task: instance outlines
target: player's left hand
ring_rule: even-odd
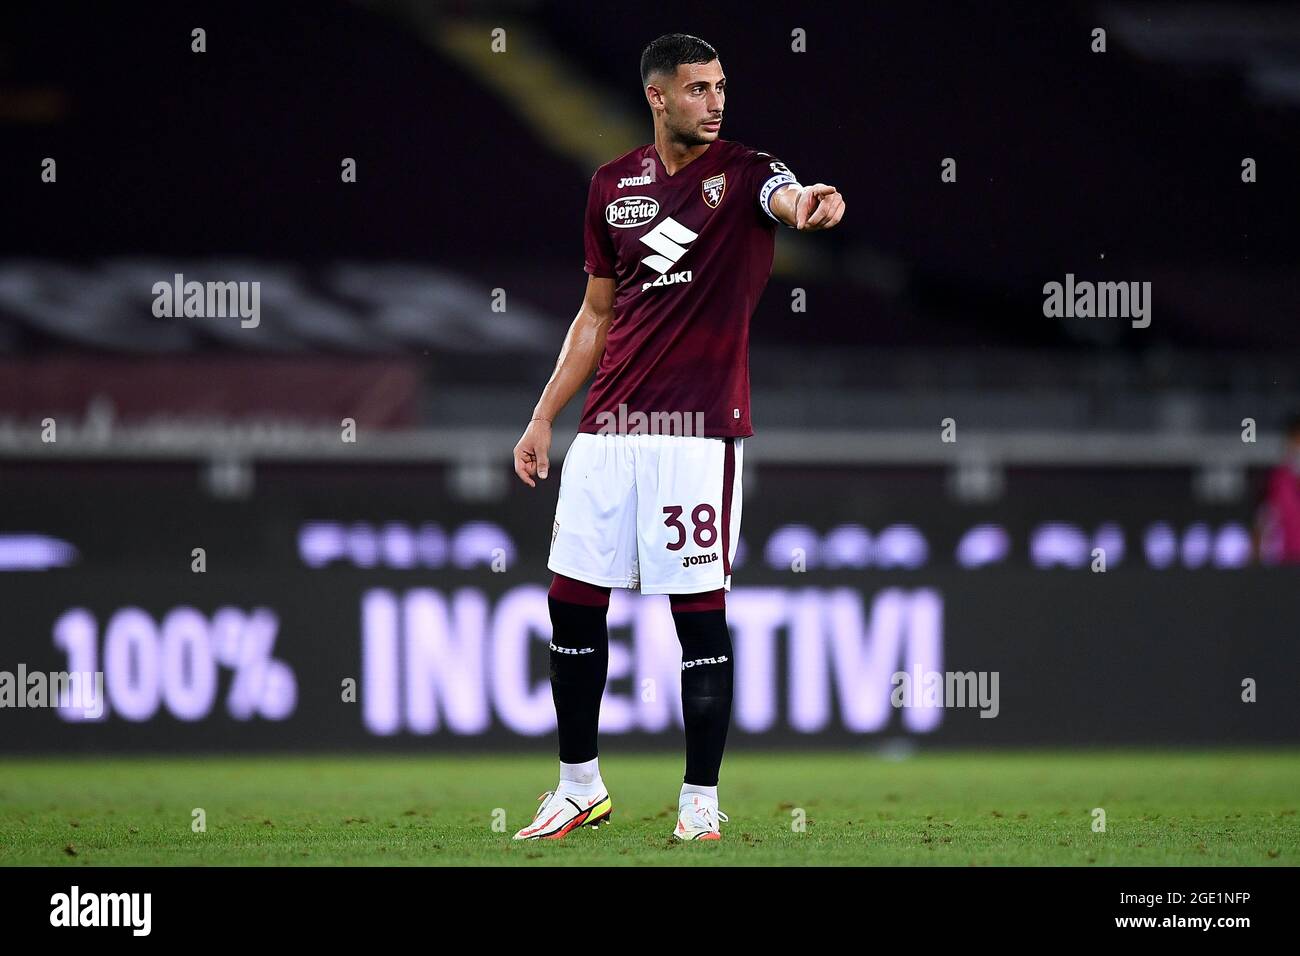
[[[845,205],[843,198],[835,187],[821,183],[803,187],[798,198],[796,228],[801,231],[814,231],[832,228],[840,221],[844,213]]]

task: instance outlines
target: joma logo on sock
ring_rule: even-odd
[[[692,660],[693,661],[683,661],[681,667],[684,670],[698,665],[724,663],[729,659],[725,654],[717,657],[710,657]]]
[[[571,655],[585,654],[594,652],[594,648],[589,647],[580,649],[576,648],[568,648],[559,646],[551,642],[549,645],[550,650],[562,654],[573,654]]]
[[[704,555],[687,556],[683,557],[683,567],[688,567],[693,565],[697,565],[716,562],[719,555],[715,552]]]

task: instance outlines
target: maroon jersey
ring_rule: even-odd
[[[584,406],[579,432],[654,432],[725,437],[750,437],[749,323],[770,275],[777,221],[767,205],[774,190],[797,179],[776,157],[720,138],[673,176],[668,175],[653,143],[637,148],[599,168],[591,181],[585,221],[585,272],[616,279],[614,314],[602,356]]]

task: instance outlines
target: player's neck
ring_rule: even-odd
[[[675,176],[686,166],[704,154],[712,144],[686,145],[671,139],[661,130],[657,130],[654,147],[668,176]]]

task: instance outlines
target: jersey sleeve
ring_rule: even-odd
[[[748,159],[750,181],[749,188],[764,216],[773,224],[783,224],[773,213],[770,204],[772,197],[779,188],[789,184],[800,185],[796,176],[785,163],[768,153],[759,151],[753,153]]]
[[[593,176],[590,185],[584,227],[585,271],[594,277],[611,278],[615,277],[615,252],[609,233],[605,217],[598,174]]]

